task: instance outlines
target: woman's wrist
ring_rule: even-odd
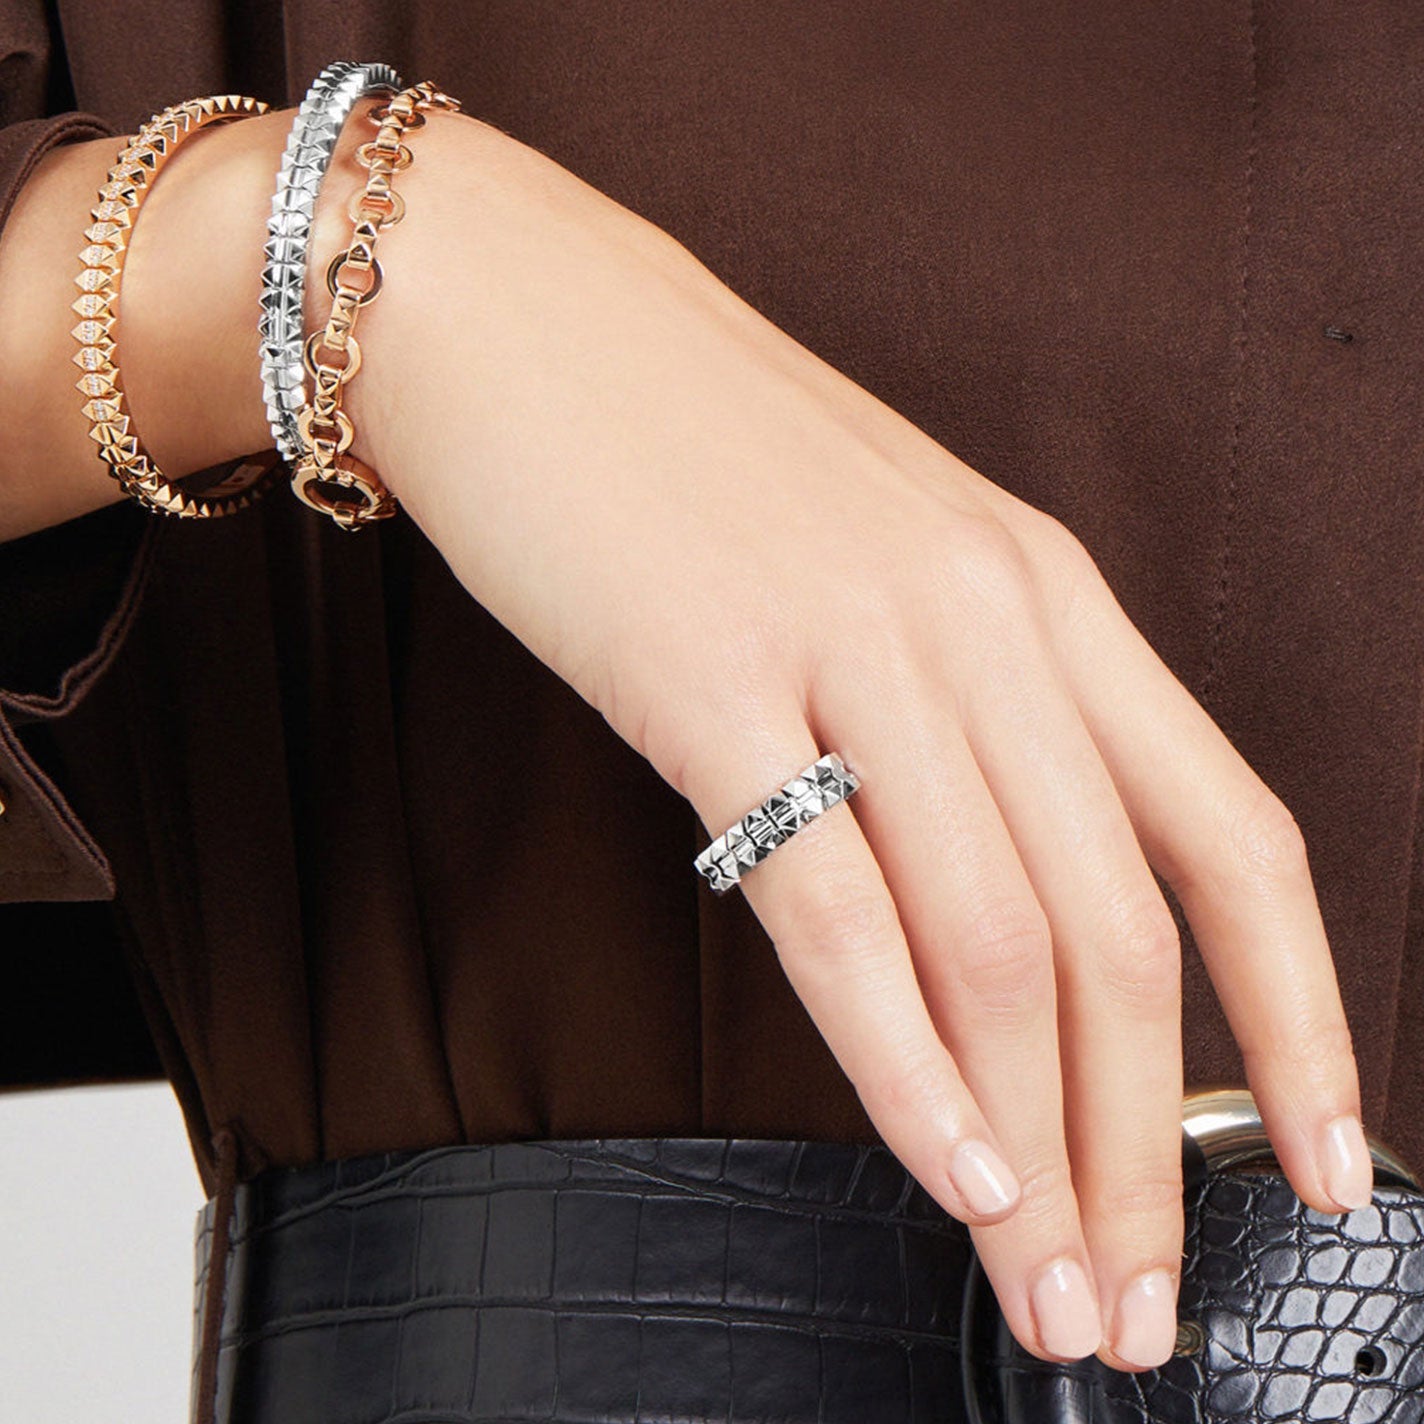
[[[180,144],[141,205],[128,247],[115,327],[116,359],[135,433],[159,469],[172,480],[273,447],[260,378],[258,321],[263,253],[276,176],[294,113],[288,108],[214,126]],[[46,154],[21,190],[0,241],[0,424],[11,433],[0,477],[0,541],[68,520],[125,497],[90,439],[74,363],[78,260],[98,192],[124,141],[116,137],[58,145]],[[305,318],[308,331],[323,326],[332,301],[324,280],[328,263],[350,238],[349,200],[365,179],[354,150],[375,132],[364,116],[380,98],[360,100],[344,127],[316,206],[308,255]],[[381,402],[366,414],[365,375],[350,384],[344,403],[357,428],[352,453],[374,465],[369,442]],[[385,336],[377,309],[400,300],[385,293],[362,317],[362,338],[372,346]]]
[[[135,433],[164,474],[173,479],[271,445],[253,419],[244,356],[256,367],[256,305],[242,290],[248,268],[261,260],[263,188],[272,184],[249,155],[260,153],[260,139],[282,141],[269,115],[213,126],[180,145],[143,201],[129,242],[114,329],[115,357]],[[71,329],[80,319],[70,306],[80,294],[74,281],[97,193],[125,140],[119,137],[59,145],[46,155],[21,191],[0,243],[0,298],[8,312],[0,345],[0,420],[21,435],[8,444],[0,537],[7,538],[63,521],[125,497],[89,436]]]
[[[444,539],[457,537],[446,502],[452,487],[481,483],[477,499],[541,500],[508,457],[528,440],[542,447],[557,444],[558,405],[530,395],[582,391],[601,380],[603,361],[622,359],[619,351],[598,352],[600,323],[642,299],[658,304],[657,279],[695,287],[731,321],[742,304],[676,239],[537,149],[468,114],[433,111],[410,141],[414,161],[392,181],[405,206],[405,218],[380,236],[377,255],[384,274],[382,293],[360,316],[361,372],[348,385],[343,402],[357,429],[353,451],[377,470],[404,507],[448,555]],[[345,196],[334,203],[325,186],[317,214],[324,250],[338,251],[350,229]],[[306,329],[320,326],[330,305],[322,268],[308,271]],[[357,189],[365,173],[354,161],[354,142],[336,153],[332,173],[345,172],[343,195]],[[592,344],[596,352],[587,363],[569,364],[569,347]],[[629,291],[628,271],[647,273],[648,289]],[[322,292],[314,308],[312,282]]]
[[[295,112],[286,108],[218,128],[187,146],[196,158],[200,141],[209,144],[204,155],[180,169],[178,152],[147,200],[131,241],[125,281],[120,354],[136,425],[154,460],[173,478],[274,446],[263,395],[258,334],[259,300],[273,188]],[[412,273],[401,269],[400,228],[421,221],[418,210],[405,222],[381,234],[375,251],[388,281],[360,317],[359,340],[366,364],[345,388],[342,405],[356,429],[350,452],[378,470],[376,433],[388,405],[381,390],[401,384],[389,373],[412,373],[411,351],[386,349],[403,339],[392,313],[411,291],[441,276],[427,265]],[[308,239],[302,326],[307,333],[323,329],[332,305],[326,269],[352,238],[351,200],[363,189],[368,172],[355,160],[356,149],[377,133],[366,116],[386,99],[380,94],[358,100],[345,122],[318,193]],[[411,140],[426,183],[439,185],[435,148],[422,130]],[[392,181],[403,198],[415,163]],[[425,115],[430,134],[451,115],[432,112]],[[507,145],[514,141],[483,124],[475,125]],[[413,379],[427,379],[427,372],[415,369]]]
[[[440,363],[453,353],[439,334],[456,311],[474,321],[537,326],[541,315],[502,299],[507,277],[550,262],[549,284],[571,279],[553,259],[576,227],[582,244],[604,223],[610,242],[642,241],[686,253],[661,232],[532,148],[469,114],[432,111],[410,141],[414,161],[392,181],[409,215],[380,236],[376,254],[386,276],[381,294],[362,313],[359,336],[364,365],[342,396],[356,433],[350,452],[377,470],[401,500],[417,498],[423,427],[440,401],[426,386],[469,386],[469,370],[450,378]],[[273,447],[260,376],[258,321],[261,277],[273,189],[294,113],[290,107],[214,126],[180,144],[143,202],[129,242],[115,328],[116,358],[135,433],[157,466],[171,481]],[[90,439],[74,363],[78,258],[92,207],[124,140],[118,137],[56,146],[23,186],[0,242],[0,425],[12,432],[0,476],[0,541],[64,521],[125,497]],[[348,205],[367,177],[354,152],[376,132],[365,116],[382,98],[360,99],[345,124],[317,197],[308,252],[303,324],[308,332],[321,329],[331,308],[325,270],[352,235]],[[499,407],[498,382],[511,376],[498,357],[478,374],[491,410]],[[450,418],[478,437],[478,411],[450,409]],[[467,354],[487,346],[461,330],[457,346]]]

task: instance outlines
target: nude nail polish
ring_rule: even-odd
[[[1070,1258],[1063,1258],[1051,1264],[1038,1278],[1031,1291],[1031,1305],[1042,1346],[1048,1353],[1070,1359],[1079,1359],[1095,1352],[1101,1343],[1100,1315],[1081,1266]]]
[[[1177,1328],[1177,1295],[1171,1275],[1165,1269],[1156,1269],[1136,1277],[1120,1296],[1115,1325],[1113,1349],[1122,1360],[1139,1367],[1159,1367],[1170,1358],[1175,1347]]]
[[[1020,1198],[1021,1191],[1013,1173],[999,1155],[986,1143],[978,1139],[965,1139],[958,1144],[950,1158],[949,1171],[955,1188],[973,1212],[984,1215],[996,1215],[1012,1205]]]
[[[1332,1199],[1345,1211],[1367,1206],[1372,1199],[1373,1181],[1373,1166],[1359,1118],[1353,1114],[1345,1114],[1334,1119],[1325,1129],[1322,1159],[1325,1189]]]

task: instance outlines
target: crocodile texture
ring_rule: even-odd
[[[552,1141],[441,1148],[267,1171],[235,1188],[217,1353],[215,1418],[225,1424],[499,1424],[545,1421],[861,1424],[1207,1424],[1211,1421],[1424,1421],[1424,1197],[1404,1186],[1377,1187],[1373,1206],[1338,1218],[1306,1208],[1279,1174],[1206,1174],[1189,1184],[1181,1316],[1202,1326],[1202,1348],[1143,1374],[1116,1372],[1095,1359],[1057,1366],[1028,1355],[1006,1331],[964,1225],[946,1214],[883,1146],[702,1138]],[[197,1380],[216,1206],[211,1200],[198,1215],[194,1376]]]
[[[1198,1347],[1156,1370],[1120,1373],[1094,1358],[1066,1365],[1048,1365],[1026,1352],[1008,1331],[977,1266],[972,1269],[966,1300],[965,1377],[971,1424],[1280,1424],[1343,1420],[1348,1424],[1414,1424],[1424,1421],[1424,1196],[1405,1185],[1376,1185],[1372,1205],[1340,1216],[1307,1207],[1278,1170],[1212,1173],[1188,1188],[1179,1320],[1200,1326]]]

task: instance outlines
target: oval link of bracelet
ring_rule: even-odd
[[[315,511],[328,515],[342,528],[351,531],[369,522],[396,514],[395,498],[372,469],[354,456],[342,456],[339,464],[324,468],[308,456],[299,460],[292,471],[292,490],[297,497]],[[359,497],[360,503],[334,498],[325,491],[324,485],[351,491]]]
[[[333,443],[325,436],[313,433],[313,425],[337,432],[338,438],[334,444],[335,453],[344,455],[354,440],[354,426],[346,412],[338,407],[333,411],[330,420],[320,416],[311,404],[303,409],[298,422],[302,437],[308,448],[321,439],[329,445]]]
[[[388,190],[382,194],[373,194],[369,192],[355,192],[348,203],[348,217],[354,222],[359,222],[363,219],[374,219],[377,230],[383,230],[401,221],[406,211],[405,199],[398,191]],[[383,206],[387,209],[384,213],[372,210]]]
[[[320,345],[327,332],[323,329],[312,332],[305,342],[303,349],[303,363],[308,374],[315,379],[319,375],[316,366],[316,354],[317,350],[336,351],[346,356],[346,365],[340,369],[340,383],[345,384],[360,370],[362,358],[360,346],[356,336],[349,334],[345,337],[344,346],[339,348]]]
[[[355,270],[369,271],[372,275],[370,286],[363,292],[351,292],[358,305],[364,306],[374,299],[381,289],[383,281],[383,274],[379,261],[373,257],[369,267],[356,266]],[[337,273],[347,262],[349,249],[344,249],[335,254],[327,269],[326,278],[327,287],[332,296],[338,295],[338,284]]]
[[[369,141],[358,146],[355,152],[355,159],[368,169],[372,167],[375,153],[389,158],[375,141]],[[398,141],[396,145],[392,171],[399,172],[408,168],[413,160],[413,156],[408,146]]]
[[[403,127],[404,131],[417,130],[425,126],[427,121],[425,113],[417,109],[413,109],[403,120]],[[380,128],[385,122],[389,116],[389,104],[383,104],[377,109],[367,111],[367,117],[375,127]]]

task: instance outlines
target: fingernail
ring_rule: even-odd
[[[972,1211],[984,1215],[996,1214],[1013,1205],[1021,1194],[1018,1182],[1005,1162],[988,1144],[978,1139],[961,1140],[951,1156],[949,1170],[954,1186]]]
[[[1052,1263],[1039,1277],[1032,1288],[1031,1303],[1041,1344],[1048,1353],[1076,1360],[1095,1352],[1102,1341],[1099,1313],[1081,1266],[1070,1257]]]
[[[1325,1130],[1323,1160],[1324,1179],[1326,1192],[1344,1211],[1368,1206],[1372,1198],[1373,1182],[1373,1168],[1360,1120],[1353,1114],[1345,1114],[1333,1120]]]
[[[1156,1269],[1136,1277],[1120,1297],[1114,1331],[1113,1349],[1120,1358],[1139,1367],[1156,1367],[1165,1363],[1171,1356],[1176,1344],[1177,1324],[1176,1292],[1171,1274],[1162,1269]]]

